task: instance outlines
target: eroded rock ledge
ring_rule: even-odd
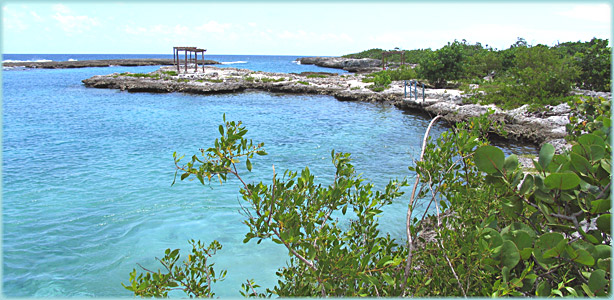
[[[303,57],[296,60],[301,64],[309,65],[311,64],[316,65],[322,67],[341,69],[351,72],[355,72],[364,73],[368,72],[379,71],[381,67],[381,60],[367,58],[359,59],[336,57]]]
[[[93,60],[71,61],[56,61],[34,62],[7,62],[3,63],[3,67],[13,67],[36,68],[54,69],[69,68],[99,67],[120,66],[143,66],[166,65],[173,65],[173,59],[112,59],[108,60]],[[220,63],[212,60],[205,60],[203,64],[208,65],[218,64]]]
[[[493,119],[502,121],[510,139],[538,144],[551,143],[560,151],[565,147],[565,129],[570,111],[569,107],[565,104],[547,108],[547,113],[536,114],[528,111],[526,106],[507,111],[501,110],[493,105],[487,106],[464,103],[460,90],[425,89],[425,98],[411,99],[404,97],[404,81],[394,81],[389,89],[382,92],[374,92],[366,87],[371,84],[362,82],[364,74],[300,74],[272,73],[231,68],[205,67],[205,72],[183,74],[175,75],[173,67],[163,67],[157,71],[150,73],[145,77],[132,74],[122,74],[98,75],[82,81],[88,87],[117,89],[130,92],[146,92],[159,93],[180,92],[194,94],[232,93],[248,90],[259,90],[280,93],[300,93],[330,95],[341,101],[358,101],[386,103],[405,110],[421,111],[434,115],[441,114],[446,121],[457,122],[486,113],[490,109],[494,110]]]

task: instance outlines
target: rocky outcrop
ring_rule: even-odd
[[[54,69],[69,68],[99,67],[120,66],[144,66],[167,65],[173,65],[174,63],[172,59],[112,59],[110,60],[93,60],[71,61],[56,61],[34,62],[7,62],[3,63],[3,67],[13,67],[36,68]],[[205,60],[203,64],[208,65],[218,64],[220,63],[212,60]],[[200,60],[198,64],[202,64]]]
[[[366,76],[359,74],[348,75],[326,74],[297,74],[258,72],[244,69],[205,67],[205,72],[174,75],[173,67],[164,67],[147,75],[126,73],[97,76],[83,80],[85,86],[97,88],[109,88],[132,92],[145,92],[160,93],[179,92],[195,94],[209,94],[238,92],[246,90],[259,90],[278,93],[293,93],[330,95],[341,101],[355,101],[388,103],[405,110],[420,111],[435,115],[442,115],[444,119],[454,123],[484,114],[491,108],[494,112],[489,118],[502,122],[504,130],[508,132],[508,138],[540,145],[547,142],[552,144],[560,151],[567,147],[564,138],[566,134],[565,127],[569,118],[570,108],[565,104],[546,108],[543,113],[530,112],[527,105],[507,112],[492,105],[486,106],[464,103],[462,94],[459,90],[425,89],[424,98],[405,98],[404,84],[401,80],[393,82],[389,88],[381,92],[375,92],[367,88],[369,84],[362,81]]]
[[[297,61],[301,64],[305,64],[307,65],[311,64],[316,65],[322,67],[341,69],[351,72],[370,72],[379,70],[381,67],[381,60],[367,58],[359,59],[336,57],[305,57],[303,58],[299,58],[295,61]]]

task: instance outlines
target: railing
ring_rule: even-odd
[[[405,98],[408,98],[407,86],[408,87],[409,85],[409,97],[411,99],[412,95],[417,102],[418,96],[418,92],[417,87],[418,89],[418,84],[417,80],[411,80],[409,81],[405,80],[404,83],[404,88]],[[423,102],[425,99],[425,90],[424,83],[422,83],[422,96]]]

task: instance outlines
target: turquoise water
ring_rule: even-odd
[[[207,243],[216,238],[224,247],[215,258],[217,269],[228,269],[227,279],[213,287],[219,297],[239,297],[240,283],[254,277],[261,286],[271,287],[276,283],[275,270],[285,264],[287,253],[284,248],[267,242],[242,244],[247,229],[240,213],[238,183],[205,186],[192,182],[179,182],[171,187],[174,172],[173,151],[189,156],[210,145],[217,136],[223,112],[229,120],[242,120],[249,129],[248,138],[264,143],[269,155],[254,160],[254,173],[245,175],[248,180],[270,180],[273,164],[278,173],[285,169],[299,170],[308,165],[321,182],[328,183],[334,176],[329,154],[332,149],[353,153],[355,168],[381,188],[390,178],[411,176],[407,168],[418,155],[422,136],[429,120],[422,116],[403,112],[389,106],[366,103],[340,102],[329,96],[270,94],[255,92],[208,96],[173,94],[128,93],[115,90],[85,88],[80,80],[99,74],[118,72],[150,72],[158,67],[112,67],[56,70],[12,70],[3,72],[3,180],[2,203],[3,245],[3,294],[9,297],[77,296],[96,297],[133,297],[120,283],[128,283],[128,273],[139,264],[152,269],[160,267],[153,258],[161,257],[165,248],[189,250],[188,239],[199,239]],[[383,230],[402,239],[407,196],[388,207],[382,216]],[[437,125],[432,134],[436,135],[445,128]]]

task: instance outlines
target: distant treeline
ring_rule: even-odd
[[[484,103],[493,103],[509,107],[513,107],[523,104],[543,105],[560,103],[565,100],[573,88],[577,88],[598,91],[610,91],[611,83],[611,49],[608,45],[608,40],[595,38],[588,42],[564,42],[552,47],[544,45],[530,45],[521,37],[507,49],[498,50],[480,43],[470,44],[465,40],[452,42],[437,50],[426,49],[406,50],[396,50],[404,53],[403,62],[407,64],[418,64],[416,68],[405,67],[395,70],[380,72],[379,76],[392,76],[392,80],[413,79],[425,80],[432,86],[438,88],[449,87],[451,82],[457,85],[461,84],[469,91],[470,84],[477,84],[483,93],[474,93],[474,101]],[[362,52],[342,56],[349,58],[365,58],[382,59],[382,53],[388,50],[371,49]],[[386,56],[388,64],[401,64],[401,53],[393,53]],[[403,73],[401,77],[395,75]]]

